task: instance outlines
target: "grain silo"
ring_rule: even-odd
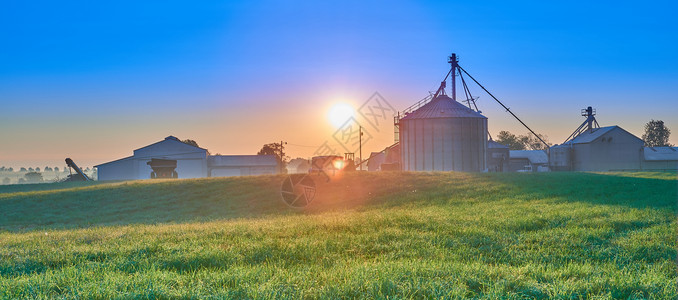
[[[401,146],[402,169],[412,171],[456,171],[477,172],[484,171],[486,167],[487,135],[487,118],[447,96],[448,95],[439,95],[423,106],[400,119],[399,126],[399,139]]]
[[[397,123],[399,140],[401,148],[402,170],[409,171],[453,171],[480,172],[486,170],[487,140],[487,118],[474,110],[456,101],[455,80],[457,65],[457,59],[454,53],[448,61],[452,64],[451,73],[452,87],[451,98],[445,94],[445,79],[436,93],[431,98],[417,104],[406,111],[404,116],[399,117]]]

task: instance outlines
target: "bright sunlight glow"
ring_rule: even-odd
[[[340,128],[349,119],[354,116],[354,109],[350,105],[346,103],[341,102],[333,105],[330,109],[328,113],[328,119],[331,124],[336,128]]]

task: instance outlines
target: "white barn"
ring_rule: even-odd
[[[272,155],[258,155],[210,156],[206,149],[184,143],[174,136],[169,136],[163,140],[153,144],[134,150],[132,156],[97,165],[98,180],[128,180],[147,179],[151,178],[152,169],[147,163],[153,158],[160,159],[177,160],[177,166],[175,170],[180,178],[196,178],[216,176],[234,176],[276,174],[278,169],[277,159]]]

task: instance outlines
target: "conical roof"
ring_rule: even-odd
[[[413,112],[407,114],[401,120],[423,119],[440,118],[486,118],[486,117],[462,104],[455,101],[446,95],[439,95],[437,97]]]

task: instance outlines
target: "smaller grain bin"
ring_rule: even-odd
[[[549,155],[550,169],[554,171],[572,171],[572,155],[573,149],[572,144],[564,144],[562,145],[556,145],[550,148]]]
[[[487,167],[489,172],[509,172],[509,163],[510,151],[508,146],[499,143],[492,140],[488,141],[487,158]]]
[[[399,120],[399,139],[401,146],[402,169],[406,171],[452,171],[479,172],[487,170],[487,118],[479,113],[454,100],[446,95],[441,94],[419,108],[407,114]]]

